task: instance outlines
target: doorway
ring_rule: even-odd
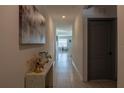
[[[69,31],[64,30],[56,29],[56,59],[58,55],[61,54],[65,53],[69,55],[70,57],[71,55],[72,41],[72,31],[71,30]]]
[[[54,67],[54,83],[53,85],[56,89],[56,87],[60,88],[61,87],[70,87],[72,86],[71,83],[72,85],[71,81],[72,83],[71,78],[73,77],[72,74],[72,69],[71,56],[70,58],[71,54],[72,40],[72,32],[70,28],[70,30],[66,30],[65,28],[60,29],[60,27],[58,28],[56,28],[56,59]]]
[[[116,25],[117,27],[116,18],[89,18],[88,21],[88,80],[116,80],[117,78],[117,32],[116,32],[117,30]]]

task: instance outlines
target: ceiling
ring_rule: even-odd
[[[67,25],[72,23],[75,18],[76,15],[80,13],[78,12],[82,12],[79,10],[82,9],[82,6],[72,5],[41,5],[36,7],[40,8],[38,9],[41,10],[43,12],[44,10],[46,14],[52,17],[54,21],[56,24],[57,25],[65,25],[63,24]],[[65,18],[63,21],[62,16],[66,16],[66,20]]]
[[[71,34],[72,30],[72,26],[75,18],[78,14],[82,12],[83,9],[88,10],[89,10],[93,7],[94,8],[105,8],[109,9],[115,7],[113,6],[97,6],[93,5],[95,6],[88,5],[84,6],[72,5],[42,5],[38,6],[38,7],[41,12],[41,13],[46,14],[52,18],[56,27],[57,35],[65,35],[70,36],[72,33]],[[65,20],[64,18],[63,20],[62,16],[66,16]],[[101,12],[101,9],[100,10]]]
[[[51,16],[51,17],[53,20],[56,27],[56,31],[58,31],[57,34],[57,35],[61,36],[59,35],[70,36],[72,35],[72,27],[75,17],[80,13],[83,8],[83,6],[71,5],[39,5],[41,6],[37,6],[41,12],[41,13],[45,13],[46,15]],[[64,18],[63,20],[62,16],[66,16],[65,20]]]

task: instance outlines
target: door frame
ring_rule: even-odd
[[[89,56],[89,50],[88,52],[89,48],[89,26],[88,28],[89,24],[89,21],[94,21],[92,20],[97,21],[103,21],[101,20],[106,21],[113,21],[113,22],[115,26],[113,27],[115,27],[114,31],[115,35],[115,44],[114,42],[115,46],[114,48],[115,52],[115,55],[114,53],[115,57],[115,73],[114,80],[117,80],[117,18],[115,17],[111,18],[87,18],[87,81],[89,81],[89,58],[88,60]]]

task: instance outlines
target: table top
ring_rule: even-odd
[[[53,66],[55,62],[47,62],[49,63],[45,64],[43,71],[39,73],[34,72],[30,72],[26,73],[26,76],[35,76],[33,75],[38,76],[40,75],[41,76],[46,76],[46,75],[49,71],[52,66],[52,64]]]

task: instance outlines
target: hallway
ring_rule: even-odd
[[[54,67],[54,74],[53,79],[54,77],[54,87],[72,87],[73,78],[72,67],[71,60],[68,54],[69,53],[63,52],[59,52],[57,57],[56,60],[57,60]]]
[[[80,81],[77,74],[76,73],[74,68],[73,67],[72,62],[71,64],[71,59],[68,53],[66,52],[59,52],[56,59],[57,60],[54,66],[54,70],[53,81],[53,87],[56,88],[116,88],[116,82],[112,81],[93,81],[85,82],[85,83]]]

